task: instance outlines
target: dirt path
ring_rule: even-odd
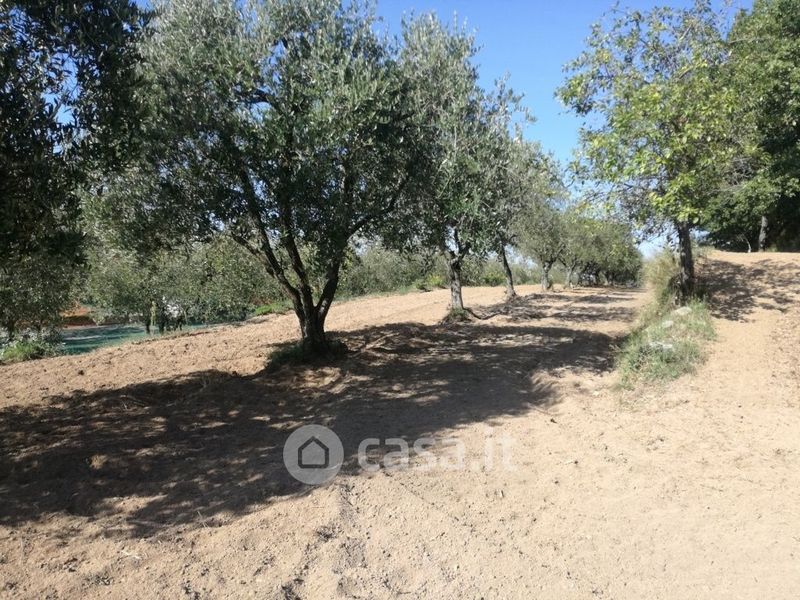
[[[719,338],[700,372],[660,389],[622,396],[611,389],[613,349],[647,298],[643,292],[614,290],[527,296],[509,308],[499,306],[500,289],[469,289],[466,298],[487,319],[447,329],[434,324],[444,315],[447,292],[367,299],[337,305],[330,321],[356,352],[335,367],[270,375],[261,370],[267,346],[293,337],[293,320],[283,316],[209,334],[189,335],[0,369],[0,588],[8,597],[199,598],[239,597],[268,598],[800,598],[800,259],[795,255],[718,255],[703,270],[717,283],[715,313]],[[347,462],[340,475],[326,486],[309,488],[288,477],[282,463],[282,443],[293,428],[308,423],[326,424],[342,438]],[[436,440],[430,455],[417,455],[403,470],[388,469],[390,444],[375,448],[369,460],[384,467],[366,474],[357,463],[356,450],[363,439],[401,437],[410,443],[424,436]]]

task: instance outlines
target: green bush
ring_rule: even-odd
[[[262,316],[272,314],[283,314],[287,312],[292,308],[288,301],[283,301],[278,301],[258,306],[254,312],[254,316]]]
[[[277,283],[269,277],[258,260],[226,235],[220,234],[205,243],[196,243],[172,252],[161,252],[145,258],[101,245],[91,248],[89,255],[89,269],[82,300],[108,322],[122,322],[148,318],[151,301],[176,305],[182,308],[190,322],[219,322],[241,320],[247,317],[260,303],[282,297]]]
[[[19,362],[43,358],[59,354],[60,344],[46,339],[25,339],[10,343],[4,347],[0,353],[0,362],[8,364],[9,363]]]
[[[353,297],[371,294],[391,292],[411,288],[431,274],[436,260],[432,257],[415,254],[405,254],[375,246],[371,246],[353,254],[343,273],[337,294],[339,298]]]
[[[480,284],[486,286],[500,286],[505,284],[505,274],[502,265],[496,260],[491,260],[485,262],[483,270]]]
[[[447,281],[441,274],[435,273],[431,273],[423,278],[416,281],[414,285],[415,288],[422,291],[431,291],[435,289],[441,289],[447,287]]]

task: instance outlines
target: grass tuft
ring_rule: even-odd
[[[640,382],[655,382],[675,379],[684,374],[693,372],[704,359],[704,343],[714,339],[715,334],[709,311],[705,303],[701,301],[693,301],[687,307],[688,311],[677,310],[668,312],[650,311],[644,316],[641,324],[628,338],[618,354],[617,367],[620,373],[622,387],[630,388]]]
[[[704,345],[716,337],[709,309],[703,296],[693,300],[684,307],[676,309],[677,278],[676,273],[677,265],[672,253],[665,251],[652,258],[646,267],[646,277],[654,293],[654,302],[640,314],[640,323],[628,337],[617,355],[617,368],[620,374],[620,384],[625,388],[629,389],[642,382],[660,382],[672,380],[695,370],[705,359]]]

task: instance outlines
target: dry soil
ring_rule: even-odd
[[[362,299],[335,305],[328,323],[351,348],[347,357],[330,366],[264,371],[264,361],[273,346],[295,339],[296,329],[292,315],[63,357],[0,368],[0,597],[13,598],[799,598],[800,590],[800,259],[797,255],[713,255],[701,267],[714,292],[713,312],[718,335],[699,371],[667,385],[623,393],[614,388],[613,353],[649,297],[643,291],[590,289],[543,295],[522,287],[519,301],[503,306],[500,289],[468,288],[464,297],[482,319],[444,327],[447,291]],[[343,471],[325,487],[307,487],[288,476],[282,462],[282,442],[298,425],[325,424],[341,436],[346,454]],[[356,450],[364,438],[435,439],[431,454],[413,456],[406,468],[391,469],[390,443],[374,449],[369,459],[383,468],[367,473],[357,463]]]

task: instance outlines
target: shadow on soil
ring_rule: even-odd
[[[184,378],[51,398],[44,404],[10,407],[0,412],[0,524],[18,526],[60,513],[88,517],[110,517],[105,534],[142,537],[168,532],[176,526],[212,527],[255,506],[310,491],[287,474],[282,463],[282,444],[295,427],[316,422],[330,427],[341,437],[345,450],[345,472],[357,473],[356,453],[359,442],[366,438],[403,437],[411,441],[469,424],[548,407],[556,401],[553,388],[537,379],[537,372],[562,368],[600,372],[612,368],[614,338],[572,327],[519,325],[512,316],[506,323],[465,324],[449,328],[399,324],[350,332],[342,337],[354,352],[336,365],[313,370],[293,369],[244,377],[215,371],[199,372]],[[619,318],[613,305],[598,303],[590,308],[577,305],[568,317],[604,319]],[[540,299],[536,296],[515,301],[514,311],[538,312]]]
[[[703,269],[709,273],[706,277],[709,291],[711,295],[711,310],[714,317],[736,321],[746,321],[749,314],[759,308],[785,312],[798,299],[791,292],[800,281],[800,266],[766,258],[751,265],[742,265],[724,261],[710,261]]]

